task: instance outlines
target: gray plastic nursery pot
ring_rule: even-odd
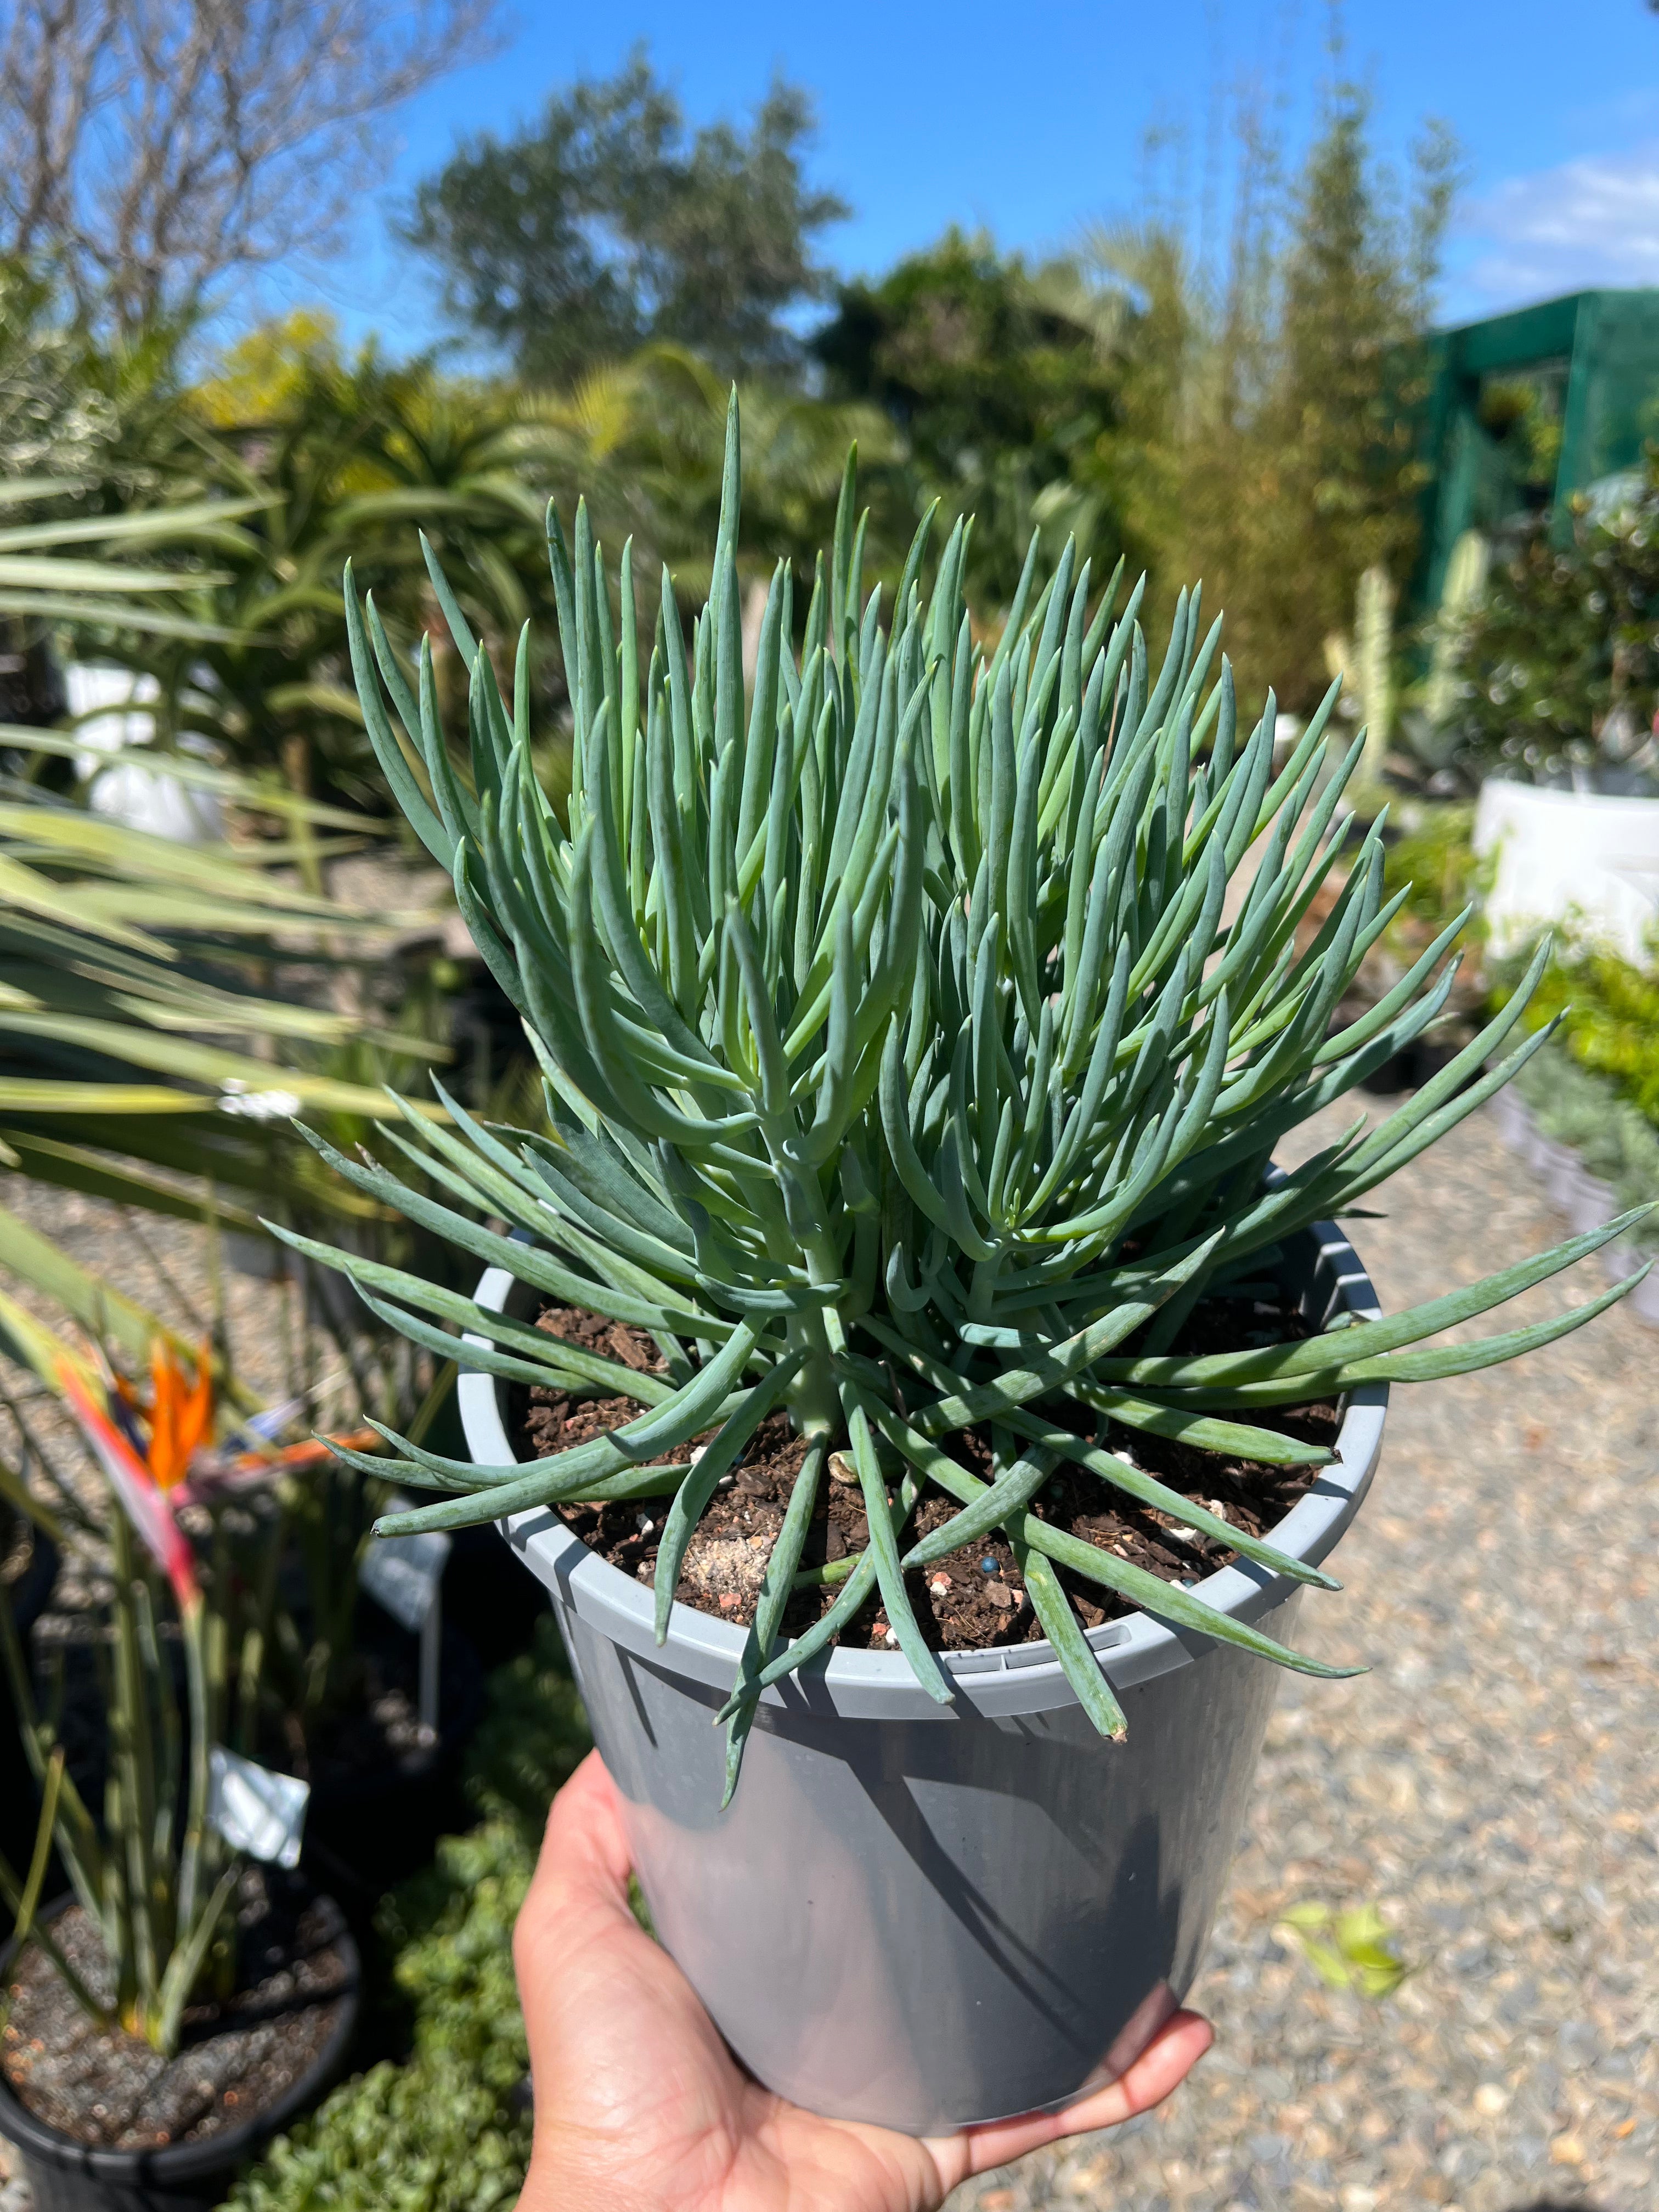
[[[1577,1196],[1584,1172],[1577,1152],[1571,1146],[1547,1139],[1540,1139],[1532,1157],[1533,1169],[1552,1204],[1563,1212],[1570,1212]]]
[[[1573,1149],[1545,1138],[1527,1106],[1510,1085],[1498,1092],[1490,1107],[1502,1142],[1519,1154],[1553,1203],[1567,1216],[1573,1235],[1583,1234],[1611,1220],[1620,1210],[1619,1194],[1613,1187],[1593,1176]],[[1625,1237],[1602,1248],[1600,1257],[1603,1272],[1613,1281],[1624,1280],[1647,1263],[1651,1252]],[[1658,1268],[1623,1302],[1626,1314],[1651,1326],[1659,1327],[1659,1272]]]
[[[1620,1210],[1617,1194],[1613,1187],[1583,1170],[1577,1180],[1567,1211],[1570,1227],[1575,1236],[1588,1233],[1613,1219]]]
[[[1092,1729],[1047,1643],[944,1656],[957,1697],[946,1707],[926,1696],[901,1654],[836,1650],[765,1692],[732,1803],[721,1812],[725,1733],[710,1723],[735,1680],[744,1632],[677,1603],[665,1646],[653,1640],[652,1592],[588,1551],[553,1511],[536,1510],[501,1523],[507,1540],[548,1588],[597,1743],[623,1799],[636,1872],[656,1929],[737,2056],[766,2087],[820,2113],[928,2135],[1069,2100],[1127,2067],[1194,1982],[1214,1917],[1278,1683],[1273,1665],[1136,1613],[1089,1635],[1127,1718],[1127,1740],[1109,1744]],[[1348,1402],[1334,1463],[1271,1534],[1276,1546],[1311,1564],[1324,1559],[1352,1520],[1380,1457],[1387,1389],[1367,1385]],[[1317,1324],[1340,1308],[1374,1313],[1373,1290],[1341,1232],[1324,1224],[1286,1246],[1290,1278]],[[1200,1584],[1203,1600],[1285,1640],[1296,1628],[1300,1587],[1242,1562]],[[483,1465],[512,1462],[499,1385],[475,1372],[459,1382],[468,1450]],[[536,1301],[503,1270],[490,1270],[476,1293],[482,1306],[531,1313]]]

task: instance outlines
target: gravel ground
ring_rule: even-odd
[[[53,1242],[70,1261],[106,1279],[191,1341],[198,1341],[214,1329],[215,1304],[205,1234],[195,1223],[116,1206],[106,1200],[22,1178],[0,1177],[0,1205]],[[221,1276],[225,1332],[239,1376],[266,1399],[280,1399],[295,1384],[297,1293],[242,1271],[236,1260],[271,1252],[264,1239],[232,1234],[225,1237]],[[3,1279],[9,1293],[57,1327],[65,1326],[61,1306],[7,1270]]]
[[[1054,2149],[957,2191],[951,2212],[1031,2212],[1048,2205],[1109,2206],[1119,2212],[1397,2212],[1425,2205],[1493,2212],[1650,2212],[1659,2194],[1659,1708],[1655,1680],[1659,1511],[1659,1334],[1619,1310],[1521,1364],[1395,1394],[1382,1473],[1336,1563],[1346,1593],[1306,1602],[1300,1640],[1316,1654],[1374,1670],[1344,1683],[1284,1681],[1230,1896],[1193,2001],[1215,2021],[1217,2046],[1164,2110],[1117,2132]],[[1388,1310],[1478,1277],[1566,1233],[1484,1116],[1474,1116],[1373,1199],[1389,1218],[1353,1224],[1355,1239]],[[1327,1988],[1274,1925],[1301,1901],[1380,1905],[1412,1975],[1381,2002]],[[1586,1300],[1603,1285],[1594,1262],[1528,1296],[1527,1319]]]

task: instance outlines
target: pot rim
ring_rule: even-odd
[[[1558,786],[1528,783],[1511,777],[1489,776],[1483,781],[1481,791],[1492,793],[1488,812],[1498,806],[1533,806],[1543,811],[1555,806],[1579,811],[1611,813],[1615,809],[1632,810],[1632,819],[1659,823],[1659,812],[1644,811],[1659,808],[1659,797],[1648,793],[1582,791]]]
[[[0,2069],[0,2132],[27,2159],[115,2184],[189,2183],[233,2169],[294,2121],[340,2073],[359,2020],[362,1978],[362,1955],[345,1915],[332,1894],[318,1889],[314,1893],[334,1906],[338,1925],[332,1938],[347,1968],[341,2014],[321,2051],[281,2097],[264,2111],[204,2141],[125,2150],[88,2144],[43,2120],[22,2100]],[[72,1893],[65,1893],[37,1917],[48,1921],[77,1902]],[[0,1978],[8,1972],[19,1948],[14,1937],[0,1949]]]
[[[1074,1702],[1074,1693],[1049,1644],[1045,1641],[937,1655],[959,1693],[952,1705],[939,1705],[921,1688],[902,1652],[832,1649],[764,1691],[762,1705],[858,1717],[952,1719],[959,1705],[979,1713],[1030,1713]],[[641,1660],[727,1692],[736,1680],[747,1631],[675,1601],[665,1644],[655,1642],[653,1593],[588,1549],[551,1508],[537,1508],[507,1517],[496,1525],[526,1564],[567,1605]],[[1336,1457],[1267,1536],[1278,1548],[1309,1565],[1320,1565],[1344,1534],[1369,1488],[1380,1457],[1389,1385],[1372,1382],[1350,1392],[1336,1442]],[[1176,1629],[1138,1611],[1085,1632],[1108,1677],[1121,1690],[1223,1647],[1202,1632]],[[1321,1222],[1285,1240],[1326,1322],[1339,1306],[1365,1320],[1380,1315],[1373,1287],[1346,1236],[1332,1222]],[[1237,1620],[1252,1624],[1280,1605],[1302,1585],[1242,1559],[1193,1586],[1195,1597]],[[495,1376],[464,1370],[458,1377],[458,1398],[469,1450],[480,1465],[507,1465],[517,1459],[506,1434]],[[474,1295],[485,1310],[502,1310],[517,1280],[507,1268],[486,1270]]]

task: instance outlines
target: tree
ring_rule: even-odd
[[[657,570],[671,568],[686,627],[705,603],[713,581],[709,550],[720,510],[730,384],[689,349],[665,344],[646,347],[623,363],[593,371],[564,392],[532,394],[521,404],[526,428],[543,439],[559,484],[580,488],[597,533],[615,550],[631,536],[635,577],[653,580],[641,599],[649,605]],[[839,403],[764,380],[738,387],[743,425],[743,500],[735,550],[746,604],[763,605],[775,565],[782,557],[795,567],[797,620],[804,618],[812,587],[816,552],[833,527],[849,445],[858,445],[860,502],[867,504],[865,579],[896,586],[917,520],[900,465],[902,446],[887,416],[869,404]],[[572,502],[561,489],[567,527]]]
[[[1050,520],[1071,520],[1098,500],[1119,512],[1127,547],[1148,564],[1159,620],[1177,582],[1202,576],[1206,605],[1226,611],[1228,647],[1250,698],[1275,684],[1280,705],[1305,714],[1327,687],[1325,641],[1351,625],[1359,577],[1376,567],[1402,586],[1415,550],[1424,472],[1417,453],[1418,415],[1427,389],[1426,326],[1457,164],[1449,137],[1431,127],[1414,154],[1413,191],[1403,207],[1370,143],[1364,96],[1340,83],[1330,92],[1322,128],[1287,190],[1278,149],[1245,127],[1232,240],[1224,268],[1206,269],[1188,251],[1178,226],[1159,219],[1094,238],[1089,255],[1100,278],[1121,289],[1121,416],[1101,437],[1073,448],[1069,480],[1048,503]]]
[[[380,169],[374,119],[477,50],[493,0],[0,0],[0,252],[59,269],[82,315],[107,316],[125,330],[193,312],[218,280],[305,252],[323,252],[337,243],[358,190]]]
[[[849,212],[836,195],[806,189],[800,155],[813,128],[811,105],[804,93],[776,78],[744,134],[725,120],[699,130],[688,143],[682,110],[638,49],[613,80],[581,80],[550,100],[538,127],[502,140],[487,133],[465,143],[444,168],[418,187],[403,234],[439,264],[449,312],[512,354],[526,378],[561,383],[653,341],[692,347],[727,378],[791,368],[799,346],[781,318],[791,306],[823,295],[827,279],[810,256],[813,235]]]
[[[1060,262],[1031,271],[1019,256],[999,257],[991,239],[952,228],[932,248],[908,258],[877,283],[855,282],[840,289],[836,317],[811,341],[833,392],[883,406],[908,439],[921,499],[941,496],[948,511],[976,516],[969,573],[975,599],[988,611],[1006,604],[1014,589],[1046,488],[1065,478],[1073,447],[1106,434],[1115,418],[1116,372],[1075,270]],[[1091,516],[1090,538],[1115,539],[1114,519],[1102,511]]]
[[[1460,614],[1443,610],[1436,623],[1449,649],[1445,754],[1471,785],[1494,773],[1513,780],[1553,782],[1570,778],[1574,788],[1650,794],[1659,788],[1659,457],[1651,447],[1642,481],[1613,510],[1597,513],[1582,495],[1572,502],[1572,536],[1565,546],[1553,542],[1548,515],[1536,515],[1506,533],[1484,586]]]
[[[1453,158],[1449,142],[1431,135],[1419,150],[1416,203],[1403,225],[1392,221],[1369,148],[1363,100],[1340,91],[1325,129],[1311,149],[1298,185],[1284,261],[1274,384],[1254,427],[1258,441],[1281,457],[1269,511],[1280,544],[1293,517],[1304,553],[1296,572],[1279,574],[1276,593],[1262,605],[1273,634],[1298,646],[1295,663],[1306,670],[1322,639],[1349,626],[1360,575],[1377,566],[1403,586],[1416,548],[1424,470],[1418,456],[1418,410],[1426,393],[1426,361],[1419,340],[1429,317],[1438,246],[1448,209]],[[1274,547],[1263,544],[1257,558],[1273,562]]]
[[[117,434],[118,417],[109,396],[100,386],[85,337],[56,312],[51,286],[21,264],[0,262],[0,494],[8,506],[7,526],[64,520],[77,492],[103,471]],[[63,678],[51,647],[52,620],[45,613],[12,607],[0,611],[0,722],[44,726],[56,721],[66,709]],[[26,518],[16,510],[20,492],[27,507]],[[59,479],[64,489],[55,495],[48,479]]]

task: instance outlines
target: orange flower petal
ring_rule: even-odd
[[[168,1487],[175,1478],[177,1459],[175,1423],[179,1377],[166,1341],[158,1336],[152,1341],[150,1364],[151,1384],[150,1435],[146,1457],[149,1471],[161,1486]]]
[[[197,1353],[196,1380],[178,1410],[176,1436],[180,1475],[186,1472],[197,1451],[210,1438],[213,1423],[214,1397],[210,1346],[204,1342]]]
[[[159,1337],[153,1345],[151,1361],[152,1394],[148,1467],[160,1487],[170,1490],[186,1477],[193,1455],[210,1434],[213,1413],[213,1393],[210,1348],[204,1344],[198,1353],[194,1382],[186,1382],[185,1370],[169,1346]]]
[[[69,1362],[59,1363],[56,1380],[112,1486],[120,1504],[140,1538],[167,1576],[181,1609],[195,1603],[198,1594],[193,1553],[150,1472],[94,1401]]]

